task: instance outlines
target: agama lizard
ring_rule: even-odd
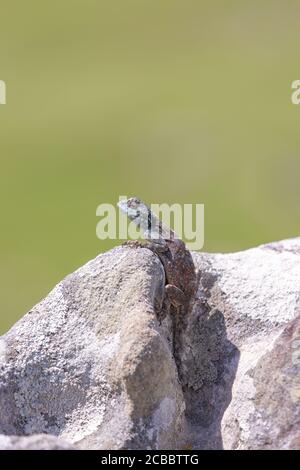
[[[165,290],[165,298],[160,312],[157,312],[159,320],[162,321],[169,312],[174,313],[176,317],[181,316],[189,312],[196,294],[197,284],[197,278],[193,261],[191,254],[186,247],[184,242],[152,212],[150,208],[138,198],[133,197],[129,199],[120,201],[118,205],[123,212],[140,228],[144,239],[125,242],[126,245],[132,246],[148,248],[156,254],[162,262],[165,272],[166,281]],[[180,322],[180,317],[174,323]]]

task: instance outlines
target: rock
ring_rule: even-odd
[[[93,449],[150,448],[175,448],[179,445],[181,428],[184,424],[184,401],[170,347],[159,326],[154,311],[155,304],[162,301],[164,282],[164,271],[158,259],[150,250],[125,248],[120,247],[97,257],[59,283],[45,299],[28,313],[0,340],[0,432],[7,435],[29,435],[37,433],[53,434],[74,443],[79,447]]]
[[[120,247],[97,257],[59,283],[49,295],[18,322],[0,341],[0,432],[5,435],[0,440],[1,446],[59,446],[65,440],[78,448],[95,449],[219,449],[241,449],[300,448],[300,385],[299,381],[300,353],[300,238],[266,245],[239,253],[229,254],[193,253],[194,264],[201,273],[197,298],[192,313],[185,320],[176,345],[176,362],[173,355],[173,322],[167,317],[160,326],[155,313],[162,301],[165,280],[162,266],[158,258],[148,249]]]
[[[55,436],[44,434],[36,434],[29,436],[10,436],[0,435],[0,450],[76,450],[76,447],[66,441]]]
[[[204,254],[195,254],[195,263],[203,273],[198,292],[207,299],[208,304],[202,321],[207,329],[205,359],[202,364],[206,363],[206,373],[212,371],[198,391],[186,392],[191,412],[197,408],[198,415],[191,425],[195,445],[204,448],[245,449],[265,449],[300,448],[300,342],[299,337],[300,293],[300,238],[265,245],[239,253],[210,255]],[[210,328],[212,321],[215,325],[212,332]],[[196,346],[191,345],[196,352],[200,349]],[[213,348],[211,338],[216,338]]]

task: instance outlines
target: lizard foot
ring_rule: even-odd
[[[145,240],[130,240],[126,241],[121,245],[123,246],[127,246],[135,248],[145,248],[149,249],[155,253],[157,254],[160,253],[164,253],[168,251],[169,251],[168,245],[160,241],[144,239]]]
[[[171,284],[167,284],[165,287],[165,293],[169,300],[171,305],[178,307],[186,305],[186,296],[181,289]]]
[[[127,246],[135,248],[139,247],[143,247],[143,248],[145,247],[143,242],[140,240],[128,240],[124,242],[123,241],[122,246]]]

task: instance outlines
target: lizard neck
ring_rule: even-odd
[[[153,239],[174,240],[179,238],[174,231],[160,220],[149,208],[147,218],[143,218],[143,223],[141,223],[141,229],[143,232],[145,238],[149,239]]]

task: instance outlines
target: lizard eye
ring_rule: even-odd
[[[135,208],[138,207],[138,206],[140,202],[137,198],[131,198],[129,201],[131,207]]]

